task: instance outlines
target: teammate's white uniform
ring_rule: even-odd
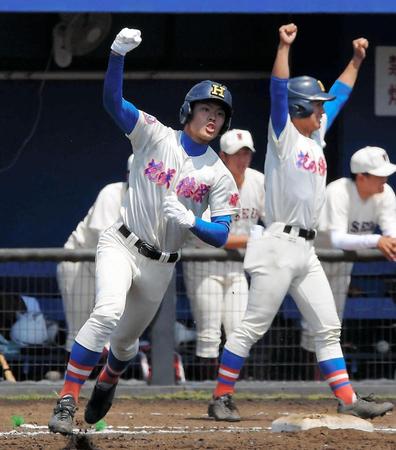
[[[134,244],[138,237],[164,252],[178,252],[191,232],[187,229],[167,220],[163,214],[163,201],[168,194],[175,191],[180,202],[200,218],[209,205],[213,216],[231,215],[240,211],[237,190],[233,177],[210,146],[202,156],[189,157],[180,143],[182,133],[165,126],[152,116],[140,111],[138,121],[129,136],[135,156],[129,177],[129,187],[122,213],[122,221],[132,233],[127,239],[119,230],[122,222],[118,223],[106,230],[99,239],[96,270],[97,280],[95,309],[76,337],[77,342],[92,351],[99,352],[110,335],[111,350],[118,359],[126,361],[134,357],[138,348],[138,339],[155,315],[173,273],[174,263],[167,263],[168,257],[165,253],[160,260],[154,260],[140,254]]]
[[[223,325],[227,337],[240,322],[246,309],[248,293],[248,285],[244,271],[242,262],[232,261],[213,261],[197,262],[183,263],[184,281],[189,299],[190,299],[197,330],[196,355],[205,358],[216,358],[219,353],[219,347],[221,339],[221,325]],[[245,178],[240,191],[241,212],[233,218],[230,230],[230,235],[249,235],[252,227],[261,219],[264,223],[264,174],[248,167],[245,172]],[[197,248],[212,248],[208,245],[194,236],[185,246]],[[210,220],[210,214],[208,209],[204,214],[205,220]]]
[[[326,163],[322,148],[326,121],[324,115],[321,125],[321,129],[309,138],[299,133],[288,116],[286,124],[278,140],[270,122],[268,134],[268,145],[265,163],[265,219],[267,228],[261,237],[251,238],[248,242],[245,260],[245,268],[251,276],[251,284],[248,304],[245,316],[240,326],[236,328],[226,343],[226,349],[240,356],[247,357],[252,345],[267,331],[285,296],[289,291],[306,319],[314,329],[317,355],[319,361],[343,356],[339,345],[340,323],[335,309],[329,284],[314,250],[313,241],[298,236],[300,228],[308,230],[317,227],[320,212],[325,199],[326,171]],[[284,231],[286,224],[292,227],[289,233]]]
[[[73,262],[65,261],[57,265],[57,279],[62,298],[68,329],[66,344],[66,350],[70,352],[76,334],[88,318],[94,305],[95,295],[95,262]],[[83,220],[78,225],[69,237],[64,246],[65,249],[96,249],[101,232],[115,223],[120,218],[122,202],[127,190],[127,182],[119,182],[106,185],[99,193],[94,203]]]
[[[348,178],[341,178],[327,185],[326,196],[326,203],[321,215],[319,227],[320,232],[327,234],[331,231],[337,231],[354,235],[373,235],[372,239],[360,242],[359,248],[366,248],[375,247],[381,235],[374,235],[375,229],[379,226],[383,235],[396,237],[396,199],[394,191],[388,184],[384,184],[384,192],[373,195],[364,200],[360,197],[355,182]],[[353,264],[348,262],[323,262],[322,265],[325,271],[332,289],[339,318],[342,322],[344,310]],[[301,343],[302,347],[310,351],[314,351],[312,334],[306,324],[303,324],[303,329]],[[319,246],[321,242],[329,242],[329,238],[320,239],[316,246]]]

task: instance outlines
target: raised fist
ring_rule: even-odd
[[[125,28],[123,28],[117,35],[111,46],[111,50],[120,55],[125,56],[126,53],[132,50],[138,46],[142,42],[141,34],[140,30]]]
[[[352,44],[355,57],[362,60],[366,57],[366,52],[368,48],[369,44],[368,40],[365,38],[359,38],[354,40],[353,40]]]
[[[291,24],[284,25],[279,28],[279,34],[280,42],[287,45],[291,45],[295,39],[297,34],[297,26],[293,23],[289,23]]]

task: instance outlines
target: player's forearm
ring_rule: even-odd
[[[247,235],[238,235],[230,234],[224,247],[226,249],[233,249],[246,248],[248,237]]]
[[[333,101],[325,102],[324,106],[324,110],[327,116],[327,130],[330,128],[334,121],[337,116],[349,98],[352,91],[352,88],[348,85],[344,83],[339,80],[336,81],[328,92],[336,97]]]
[[[289,61],[289,57],[290,45],[281,42],[279,44],[272,71],[272,76],[283,79],[288,79],[290,76]]]
[[[271,118],[272,126],[278,139],[286,124],[288,113],[288,102],[287,79],[282,79],[272,76],[270,82],[271,113]]]
[[[350,87],[353,88],[357,79],[359,70],[363,61],[362,59],[355,57],[353,57],[344,70],[338,78],[338,80],[344,83]]]
[[[229,230],[229,223],[225,222],[209,222],[205,221],[200,218],[196,217],[195,226],[189,229],[199,238],[203,241],[215,247],[222,247],[226,242],[228,238]]]
[[[105,76],[103,94],[103,103],[106,110],[117,124],[124,132],[129,134],[133,129],[137,122],[139,113],[136,107],[122,98],[123,80],[124,57],[113,52],[112,52],[109,59],[108,69]]]
[[[376,248],[381,235],[376,234],[360,235],[356,235],[333,230],[334,231],[330,231],[330,238],[332,247],[344,250],[355,250],[371,248]]]

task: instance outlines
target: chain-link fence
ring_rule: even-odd
[[[88,317],[94,301],[94,251],[75,251],[60,249],[0,249],[0,352],[4,354],[17,380],[38,380],[63,376],[65,365],[75,334]],[[176,280],[168,290],[168,308],[162,308],[160,313],[169,315],[162,320],[162,327],[153,332],[155,324],[148,328],[141,339],[140,351],[124,377],[150,380],[153,354],[161,355],[163,349],[174,348],[173,368],[176,381],[214,379],[218,358],[197,356],[197,324],[190,297],[196,294],[207,302],[223,302],[223,314],[216,323],[224,323],[217,328],[220,352],[226,336],[227,321],[243,303],[236,296],[244,294],[243,286],[232,285],[229,278],[240,269],[243,252],[215,250],[186,250],[176,268]],[[355,252],[319,251],[337,301],[343,304],[343,321],[342,344],[351,378],[358,379],[396,378],[396,308],[395,295],[396,265],[387,261],[375,250]],[[300,314],[291,297],[287,296],[269,331],[252,349],[240,377],[246,380],[319,380],[314,354],[304,342]],[[208,273],[219,284],[229,288],[227,297],[218,289],[211,291],[213,284],[205,283]],[[188,289],[187,271],[195,276],[195,284]],[[175,332],[167,334],[163,340],[164,324]],[[206,320],[210,321],[212,313],[207,313]],[[241,277],[237,283],[244,283]]]

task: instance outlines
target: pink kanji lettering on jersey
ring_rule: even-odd
[[[143,112],[143,115],[146,123],[150,125],[155,123],[158,120],[153,116],[151,115]]]
[[[317,173],[318,171],[320,175],[323,176],[326,174],[326,170],[327,168],[326,163],[323,157],[320,157],[317,163],[308,153],[304,153],[300,151],[297,156],[297,168],[303,169],[312,173]]]
[[[157,184],[161,185],[165,185],[168,190],[170,186],[170,183],[176,172],[176,170],[174,169],[168,169],[166,172],[164,171],[160,173],[158,177]]]
[[[190,198],[196,202],[202,203],[204,197],[208,192],[211,187],[203,183],[198,185],[194,177],[186,177],[179,182],[176,188],[176,192],[178,196],[182,196],[186,198]]]
[[[170,186],[170,183],[176,172],[176,169],[164,169],[164,163],[161,161],[157,163],[153,158],[148,164],[144,172],[145,176],[147,176],[150,181],[154,182],[159,185],[165,185],[168,190]]]
[[[234,207],[236,207],[239,201],[239,194],[237,193],[235,193],[231,195],[229,199],[229,204]]]
[[[159,176],[163,171],[164,167],[164,163],[161,161],[157,163],[153,158],[148,164],[144,172],[144,173],[148,178],[151,181],[157,182]]]
[[[202,203],[204,197],[209,191],[209,186],[203,183],[201,183],[197,188],[193,194],[193,200],[197,202]]]
[[[196,182],[194,177],[190,178],[186,177],[179,182],[176,188],[176,192],[178,196],[182,196],[186,198],[188,198],[192,197],[196,189]]]
[[[320,157],[319,160],[318,165],[318,169],[319,173],[321,176],[325,176],[327,171],[327,166],[326,161],[324,157]]]

